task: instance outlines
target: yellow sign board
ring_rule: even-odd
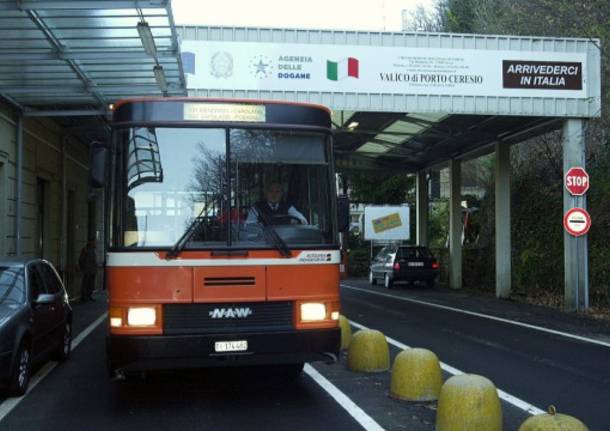
[[[184,120],[191,121],[229,122],[264,122],[266,119],[266,110],[264,105],[217,103],[185,103],[183,115]]]
[[[400,216],[398,212],[381,217],[372,220],[373,229],[375,233],[378,233],[397,228],[403,225]]]

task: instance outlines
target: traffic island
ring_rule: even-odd
[[[426,349],[418,348],[410,348],[403,351],[396,356],[392,370],[390,393],[391,397],[402,400],[421,402],[426,401],[434,401],[438,399],[442,384],[442,374],[438,357],[432,352]]]
[[[341,332],[341,350],[346,350],[349,346],[351,341],[352,335],[351,327],[348,320],[344,315],[340,315],[339,320],[339,324]]]
[[[471,374],[463,374],[452,377],[442,386],[439,397],[436,421],[436,431],[502,431],[502,409],[496,388],[492,382],[484,377]]]
[[[577,418],[563,414],[558,414],[554,406],[550,406],[547,414],[542,414],[530,417],[520,426],[518,431],[589,431],[586,425]]]
[[[349,345],[347,359],[347,368],[352,371],[373,373],[387,371],[389,368],[390,362],[388,345],[384,335],[380,331],[368,329],[364,329],[356,332],[353,336]]]

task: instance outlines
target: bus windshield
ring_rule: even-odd
[[[269,232],[271,228],[288,247],[309,247],[336,243],[335,231],[329,198],[332,194],[329,163],[329,141],[323,133],[270,130],[266,129],[133,127],[118,130],[116,160],[112,242],[115,247],[173,247],[190,227],[184,249],[245,248],[271,248],[275,246]]]

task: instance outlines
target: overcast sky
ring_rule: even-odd
[[[258,0],[171,0],[176,24],[262,27],[333,29],[401,31],[402,10],[414,10],[419,4],[429,8],[435,0]]]

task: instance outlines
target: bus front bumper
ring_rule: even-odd
[[[283,332],[245,333],[167,336],[129,336],[109,335],[106,341],[108,365],[111,374],[156,370],[208,367],[289,364],[320,361],[333,362],[338,358],[340,346],[340,328],[307,330]],[[243,341],[247,341],[247,350],[239,352],[215,352],[216,342]]]

